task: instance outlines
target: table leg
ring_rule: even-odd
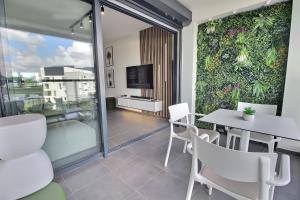
[[[250,131],[245,131],[245,129],[241,135],[239,147],[239,150],[242,151],[248,152],[249,143],[250,137]]]
[[[274,147],[274,153],[276,151],[278,146],[278,142],[275,142]],[[274,139],[277,139],[276,135],[275,137],[274,135]]]

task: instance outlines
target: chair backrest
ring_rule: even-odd
[[[212,144],[201,139],[197,135],[192,135],[193,155],[198,159],[205,165],[215,173],[225,178],[236,181],[245,182],[260,182],[261,178],[263,175],[261,172],[261,168],[266,166],[261,166],[260,162],[261,158],[265,158],[269,159],[270,163],[268,170],[269,175],[275,174],[275,169],[278,155],[275,153],[259,153],[236,151]]]
[[[177,121],[184,118],[189,118],[187,117],[189,113],[189,108],[187,103],[181,103],[179,104],[172,105],[168,107],[170,116],[170,120],[173,121]]]
[[[247,107],[251,107],[257,111],[255,112],[261,114],[276,115],[277,111],[277,105],[260,104],[248,103],[243,102],[239,102],[238,105],[237,111],[242,111]]]
[[[0,199],[18,199],[31,194],[41,189],[50,183],[53,178],[53,168],[50,159],[44,151],[40,149],[45,142],[46,134],[46,120],[44,116],[39,114],[26,114],[0,118],[0,194]]]

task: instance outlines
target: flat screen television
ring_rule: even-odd
[[[126,68],[127,80],[127,88],[136,88],[153,89],[153,64],[145,64],[147,65],[131,66]]]

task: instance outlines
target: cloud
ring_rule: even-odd
[[[16,44],[21,44],[22,48],[14,47],[8,43],[4,41],[2,44],[4,52],[3,51],[5,59],[8,64],[7,68],[9,68],[16,72],[40,72],[41,67],[49,66],[53,66],[72,65],[76,67],[93,67],[93,52],[91,44],[77,41],[73,41],[71,46],[65,47],[60,45],[56,47],[54,51],[55,53],[42,58],[39,56],[38,51],[42,48],[47,48],[47,41],[42,35],[30,33],[14,30],[9,29],[5,29],[5,33],[9,42],[14,41],[18,43]]]
[[[42,35],[36,34],[34,34],[26,32],[10,29],[4,29],[3,34],[4,32],[4,37],[6,36],[9,41],[14,41],[24,43],[28,45],[35,45],[33,46],[41,45],[45,43],[45,39]]]
[[[14,71],[19,71],[23,72],[28,71],[28,72],[32,71],[34,72],[39,71],[39,68],[44,65],[44,63],[42,59],[37,55],[36,54],[36,50],[25,50],[23,51],[17,51],[15,57],[14,55],[14,59],[10,62],[11,64],[11,66],[10,66],[13,70]]]
[[[36,34],[15,30],[4,28],[0,28],[1,35],[4,39],[2,41],[3,55],[5,60],[6,66],[6,71],[16,71],[20,72],[25,71],[37,71],[43,63],[42,59],[37,55],[37,51],[38,47],[46,47],[46,43],[45,39],[42,35]],[[19,48],[17,46],[13,46],[11,42],[16,42],[13,44],[19,44],[25,47]]]
[[[66,48],[62,46],[58,46],[56,53],[54,57],[49,57],[46,61],[47,65],[45,66],[62,65],[73,65],[76,67],[92,67],[93,65],[93,55],[92,46],[91,44],[77,41],[73,41],[72,46]]]

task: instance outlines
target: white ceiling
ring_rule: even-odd
[[[8,27],[16,29],[44,34],[55,35],[63,37],[72,38],[89,41],[91,39],[90,34],[91,26],[86,19],[84,22],[85,29],[81,29],[77,26],[75,29],[75,35],[71,35],[71,31],[68,27],[76,21],[87,12],[91,10],[91,6],[88,4],[78,0],[50,0],[5,0],[6,22]]]
[[[210,18],[218,18],[230,15],[232,14],[235,9],[238,12],[242,12],[260,7],[265,5],[266,1],[267,0],[177,0],[184,5],[184,6],[192,11],[193,19],[194,22],[199,23],[206,21]],[[283,0],[271,0],[271,4],[278,2]]]
[[[91,41],[91,35],[92,25],[88,20],[87,16],[83,21],[84,29],[80,29],[78,24],[74,29],[75,35],[71,35],[70,25],[82,17],[86,13],[91,10],[91,5],[79,0],[9,0],[5,0],[6,20],[8,27],[25,31],[58,36],[69,38],[73,38],[77,40]],[[150,25],[131,17],[111,9],[105,7],[105,15],[102,15],[104,44],[122,38],[146,28],[150,27]]]
[[[106,14],[102,15],[103,33],[104,43],[106,43],[107,44],[130,35],[138,32],[141,30],[151,27],[151,25],[124,14],[120,12],[113,10],[109,8],[105,7],[105,13]]]

